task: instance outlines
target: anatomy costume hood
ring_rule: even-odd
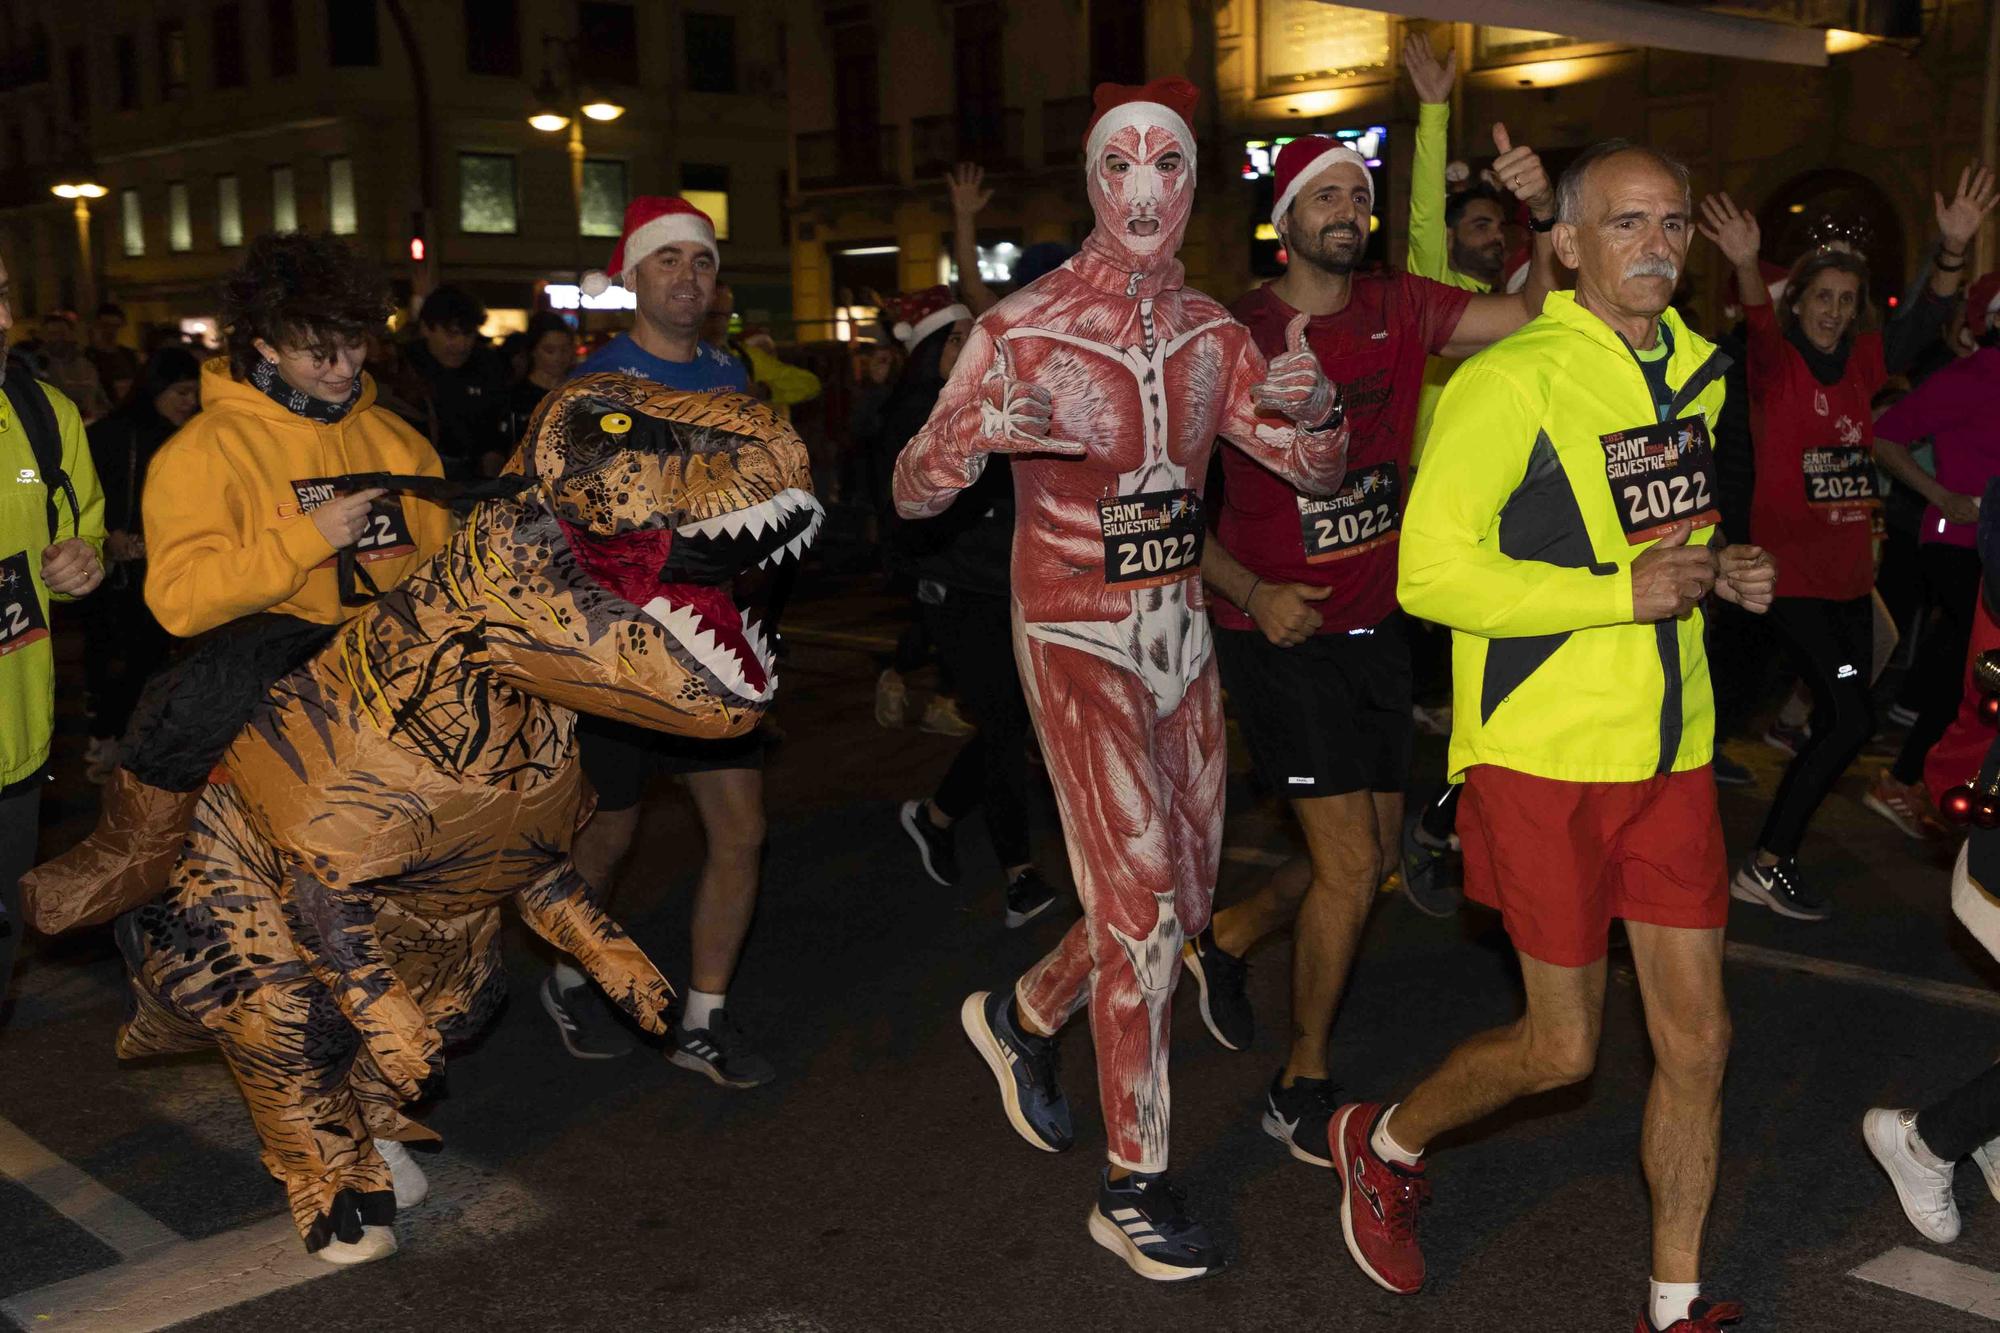
[[[1181,286],[1181,267],[1176,258],[1192,209],[1196,172],[1196,146],[1189,122],[1199,91],[1185,79],[1170,76],[1139,87],[1100,83],[1094,94],[1094,114],[1084,142],[1087,192],[1097,223],[1081,247],[1085,256],[1124,274],[1136,295],[1141,285],[1154,291]]]

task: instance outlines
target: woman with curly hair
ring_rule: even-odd
[[[283,233],[259,236],[223,287],[227,351],[200,368],[201,411],[159,448],[147,469],[141,507],[147,559],[144,600],[162,626],[191,643],[144,687],[122,745],[122,763],[104,785],[98,827],[81,844],[23,878],[35,921],[50,932],[103,920],[160,893],[208,774],[272,683],[315,652],[368,599],[343,600],[338,569],[340,553],[351,547],[369,590],[389,590],[441,548],[450,530],[447,512],[436,504],[369,488],[349,493],[344,478],[359,473],[443,475],[439,457],[422,435],[376,402],[375,384],[362,369],[367,337],[381,328],[388,309],[384,282],[364,259],[334,237]]]
[[[227,353],[202,367],[202,412],[157,454],[149,470],[143,510],[150,555],[145,598],[162,624],[177,636],[195,635],[242,616],[269,609],[327,625],[351,617],[359,608],[341,605],[335,571],[337,551],[353,546],[377,587],[387,589],[438,550],[448,531],[442,508],[373,491],[336,495],[330,479],[361,472],[441,475],[440,459],[422,436],[376,402],[375,384],[362,369],[368,335],[381,329],[389,308],[382,276],[346,244],[330,236],[285,233],[260,236],[222,287]]]

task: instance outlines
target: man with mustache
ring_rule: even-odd
[[[989,454],[1011,455],[1017,511],[1011,578],[1015,651],[1027,700],[1058,801],[1084,920],[1011,987],[970,995],[960,1010],[966,1032],[993,1072],[1009,1122],[1034,1147],[1055,1153],[1073,1146],[1072,1118],[1058,1079],[1055,1033],[1088,1005],[1110,1158],[1087,1224],[1092,1238],[1151,1281],[1199,1279],[1222,1264],[1216,1245],[1167,1180],[1170,1005],[1183,939],[1205,925],[1219,862],[1226,746],[1201,585],[1201,482],[1218,433],[1300,490],[1321,495],[1340,483],[1348,441],[1337,393],[1305,347],[1302,314],[1269,364],[1245,330],[1215,301],[1186,287],[1177,254],[1192,208],[1196,159],[1192,84],[1170,77],[1138,88],[1100,84],[1085,144],[1086,188],[1097,222],[1077,255],[980,316],[928,421],[900,455],[893,482],[899,513],[914,520],[937,514],[982,476]]]
[[[1314,136],[1293,140],[1278,155],[1273,219],[1290,257],[1284,276],[1240,299],[1233,310],[1268,354],[1279,349],[1291,321],[1307,317],[1307,341],[1323,370],[1341,384],[1351,432],[1348,477],[1338,496],[1306,496],[1235,449],[1223,449],[1224,501],[1218,536],[1203,558],[1203,577],[1220,598],[1213,608],[1222,679],[1254,763],[1267,784],[1288,799],[1305,835],[1306,854],[1281,867],[1251,897],[1220,912],[1185,951],[1209,1031],[1227,1048],[1248,1049],[1253,1027],[1243,958],[1264,938],[1293,924],[1292,1044],[1267,1093],[1263,1128],[1303,1162],[1330,1168],[1326,1126],[1339,1101],[1328,1073],[1327,1048],[1333,1018],[1375,891],[1398,857],[1414,730],[1409,632],[1394,595],[1397,540],[1411,468],[1413,429],[1426,359],[1441,350],[1465,356],[1513,332],[1538,313],[1554,272],[1547,231],[1538,235],[1533,280],[1521,294],[1478,295],[1406,273],[1356,274],[1367,243],[1375,185],[1365,160],[1335,139]],[[1554,220],[1554,193],[1536,155],[1494,126],[1500,173],[1543,218]]]
[[[1609,921],[1623,918],[1656,1058],[1639,1150],[1652,1201],[1652,1289],[1637,1333],[1709,1333],[1741,1317],[1740,1306],[1699,1300],[1699,1251],[1719,1153],[1720,1087],[1731,1035],[1721,975],[1728,874],[1711,770],[1712,698],[1698,604],[1711,591],[1754,612],[1770,607],[1776,564],[1754,546],[1717,547],[1714,461],[1708,432],[1722,404],[1724,359],[1668,307],[1692,229],[1687,171],[1651,148],[1614,140],[1587,150],[1561,179],[1553,238],[1558,257],[1578,274],[1575,293],[1551,293],[1538,320],[1465,364],[1447,387],[1405,520],[1397,591],[1407,611],[1452,627],[1455,688],[1449,776],[1466,784],[1459,816],[1468,897],[1498,909],[1518,955],[1527,1004],[1520,1020],[1467,1040],[1400,1102],[1345,1104],[1331,1126],[1345,1243],[1364,1273],[1391,1292],[1415,1292],[1425,1279],[1415,1217],[1429,1191],[1422,1152],[1441,1134],[1470,1125],[1523,1096],[1582,1081],[1592,1070],[1602,1025]]]

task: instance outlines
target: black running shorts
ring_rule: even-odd
[[[1405,622],[1399,613],[1370,630],[1316,635],[1296,648],[1274,647],[1259,630],[1214,630],[1221,679],[1253,763],[1266,785],[1292,800],[1359,792],[1403,793],[1407,785],[1413,741],[1411,664]]]
[[[760,727],[741,737],[725,740],[705,740],[664,734],[629,724],[580,714],[577,732],[581,765],[597,795],[597,809],[617,812],[638,805],[648,781],[656,774],[678,775],[721,770],[761,770],[764,765],[764,736]]]

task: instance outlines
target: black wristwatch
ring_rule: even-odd
[[[1557,220],[1555,214],[1545,219],[1537,219],[1531,214],[1527,223],[1528,229],[1536,233],[1545,234],[1551,232]]]

